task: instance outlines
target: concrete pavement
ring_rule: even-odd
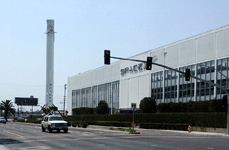
[[[229,137],[229,135],[227,135],[223,133],[217,133],[207,132],[203,132],[193,131],[190,133],[187,131],[171,130],[167,130],[151,129],[141,129],[143,128],[136,127],[135,130],[141,134],[152,132],[162,132],[184,134],[196,135],[213,136],[224,136]],[[69,127],[69,130],[82,130],[86,131],[90,130],[93,131],[98,130],[96,131],[110,132],[114,132],[122,134],[129,134],[129,132],[123,131],[114,130],[110,130],[110,128],[122,128],[127,129],[130,127],[123,127],[107,126],[90,125],[86,128],[76,127]],[[28,124],[38,126],[40,126],[40,124],[28,123],[23,123],[24,124]],[[17,123],[21,123],[23,122],[14,122]]]

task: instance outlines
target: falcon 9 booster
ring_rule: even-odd
[[[50,20],[52,19],[48,20],[47,21],[47,33],[46,31],[47,39],[46,56],[46,95],[46,103],[45,103],[47,107],[52,106],[53,106],[53,100],[54,76],[54,32],[54,20]]]

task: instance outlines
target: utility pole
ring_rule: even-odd
[[[113,113],[113,100],[112,95],[110,95],[111,107],[111,116]]]
[[[65,114],[65,104],[66,92],[66,85],[68,84],[65,84],[64,87],[64,105],[63,114]]]

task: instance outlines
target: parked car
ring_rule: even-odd
[[[0,123],[6,124],[6,121],[4,117],[0,117]]]

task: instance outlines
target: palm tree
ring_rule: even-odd
[[[12,103],[13,102],[9,102],[12,100],[4,100],[6,101],[2,101],[1,104],[1,109],[4,110],[5,114],[5,116],[4,116],[7,122],[7,117],[8,113],[12,113],[14,116],[15,112],[15,109],[11,107],[14,107]]]

